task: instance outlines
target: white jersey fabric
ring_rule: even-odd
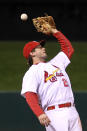
[[[62,104],[68,102],[74,103],[74,99],[71,87],[71,84],[68,76],[65,70],[68,65],[70,62],[70,61],[64,52],[59,52],[53,59],[46,63],[41,63],[34,65],[33,64],[25,74],[23,78],[23,80],[21,94],[23,97],[25,93],[29,91],[30,92],[32,92],[37,93],[37,94],[39,98],[39,102],[43,110],[45,110],[48,106]]]

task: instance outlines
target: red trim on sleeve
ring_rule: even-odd
[[[44,114],[44,112],[41,108],[38,101],[38,97],[36,93],[30,92],[26,92],[25,95],[26,101],[34,113],[37,117],[41,115],[42,114]]]
[[[59,42],[60,46],[61,46],[61,50],[67,55],[70,60],[72,56],[72,55],[74,52],[74,48],[72,46],[70,41],[59,31],[55,33],[54,32],[53,36],[56,37]]]

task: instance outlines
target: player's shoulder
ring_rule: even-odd
[[[67,55],[66,55],[62,50],[59,54],[60,59],[64,59],[63,60],[68,62],[68,64],[71,62]]]
[[[61,51],[56,55],[59,57],[67,57],[67,55],[62,51]]]
[[[32,76],[33,73],[33,76],[35,71],[36,73],[36,67],[34,67],[33,65],[30,67],[29,68],[25,73],[23,77],[23,79],[27,78]]]
[[[61,50],[58,54],[58,56],[62,56],[67,57],[67,55],[62,51]]]
[[[23,78],[28,77],[32,77],[33,74],[33,76],[38,73],[38,69],[40,72],[40,70],[44,65],[46,63],[37,63],[39,64],[32,65],[25,73]]]

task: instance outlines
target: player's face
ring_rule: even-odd
[[[45,48],[40,45],[39,45],[35,48],[35,52],[34,53],[36,57],[46,59],[47,58],[47,54]]]

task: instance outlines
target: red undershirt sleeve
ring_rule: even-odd
[[[56,37],[61,47],[61,51],[62,51],[67,55],[70,60],[72,56],[72,55],[74,52],[74,50],[72,46],[70,41],[59,31],[55,33],[54,32],[53,36]]]
[[[26,92],[25,95],[26,101],[33,112],[37,117],[41,115],[42,114],[44,114],[44,112],[41,108],[38,101],[38,97],[36,93],[30,92]]]

